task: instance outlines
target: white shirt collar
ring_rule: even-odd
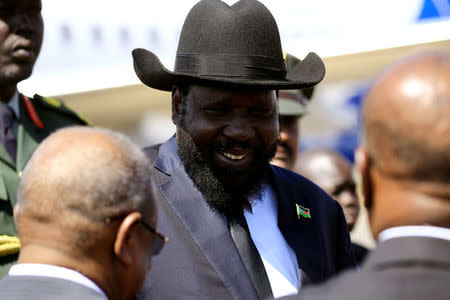
[[[74,270],[69,269],[64,267],[57,266],[44,264],[31,264],[25,263],[23,264],[17,264],[12,266],[9,271],[8,276],[37,276],[52,277],[61,279],[66,280],[80,284],[92,289],[105,297],[105,299],[109,299],[101,288],[91,280],[82,274]]]
[[[249,228],[250,234],[263,262],[272,290],[274,297],[277,298],[297,293],[301,288],[300,283],[301,281],[298,263],[295,251],[289,245],[278,227],[278,205],[276,191],[268,184],[263,184],[264,189],[260,199],[255,199],[252,204],[252,212],[246,209],[243,211]]]
[[[14,112],[17,119],[19,118],[19,94],[17,89],[11,98],[8,102],[7,104]]]
[[[401,237],[428,237],[442,239],[450,241],[450,229],[445,228],[441,227],[429,226],[401,226],[389,228],[381,232],[378,236],[378,242],[380,243],[390,239]]]

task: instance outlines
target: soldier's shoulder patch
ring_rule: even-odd
[[[66,104],[60,100],[56,98],[50,97],[44,97],[37,94],[35,94],[33,98],[34,103],[57,111],[71,116],[76,118],[86,125],[89,125],[89,122],[83,117],[79,115],[71,108]]]

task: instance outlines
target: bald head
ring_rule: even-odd
[[[88,247],[93,246],[106,218],[116,216],[133,211],[143,212],[147,209],[153,210],[152,186],[149,181],[148,166],[147,159],[139,148],[122,135],[108,130],[83,127],[73,127],[60,130],[50,136],[41,143],[34,153],[24,170],[19,190],[19,201],[18,228],[22,243],[26,244],[29,238],[45,235],[45,232],[34,233],[32,224],[60,228],[75,235],[67,237],[67,243],[75,243],[75,247]]]
[[[410,57],[399,62],[383,73],[376,81],[368,93],[363,106],[363,127],[366,144],[373,166],[386,175],[410,180],[446,183],[450,182],[450,53],[428,53]]]
[[[294,171],[306,177],[317,184],[331,196],[340,203],[343,209],[349,230],[353,228],[359,213],[359,203],[356,196],[355,185],[352,176],[352,167],[349,161],[344,157],[338,153],[328,150],[309,150],[302,153],[298,156]]]
[[[376,236],[385,229],[397,226],[414,225],[431,225],[450,228],[450,210],[450,53],[433,52],[408,57],[391,66],[377,78],[364,101],[362,115],[364,143],[355,153],[355,162],[361,176],[362,192],[369,215],[372,233]]]

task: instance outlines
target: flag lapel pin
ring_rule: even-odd
[[[311,218],[310,211],[309,209],[301,206],[297,204],[296,205],[296,209],[298,218],[299,220],[302,215],[305,218]]]

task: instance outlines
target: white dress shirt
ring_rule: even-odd
[[[23,264],[17,264],[12,266],[9,271],[8,276],[38,276],[51,277],[70,281],[87,287],[93,290],[102,295],[107,299],[108,299],[106,295],[102,289],[96,284],[91,280],[82,274],[74,270],[69,269],[64,267],[57,266],[44,264],[30,264],[27,263]]]
[[[441,227],[429,226],[400,226],[396,227],[389,228],[381,232],[378,236],[378,242],[380,243],[390,239],[402,237],[427,237],[448,240],[446,241],[450,241],[450,229],[445,228]]]
[[[300,288],[300,275],[299,268],[295,252],[286,241],[278,227],[278,209],[276,193],[270,185],[264,184],[262,199],[254,201],[252,208],[252,212],[244,209],[244,215],[246,219],[252,239],[262,259],[270,284],[274,297],[277,298],[297,293]]]

